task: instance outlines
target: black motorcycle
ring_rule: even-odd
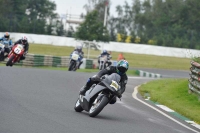
[[[119,84],[121,77],[116,73],[112,73],[114,74],[104,76],[102,77],[100,82],[97,84],[93,84],[89,90],[85,93],[85,96],[81,95],[79,95],[79,97],[76,103],[74,108],[76,112],[80,112],[84,110],[88,112],[90,117],[94,117],[98,115],[107,104],[112,102],[112,101],[116,96],[119,97],[120,97],[121,93],[121,89]]]

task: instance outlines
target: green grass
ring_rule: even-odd
[[[187,117],[196,122],[200,124],[200,103],[198,100],[198,99],[197,95],[191,94],[188,93],[188,80],[186,79],[160,79],[162,80],[157,80],[149,82],[146,84],[141,85],[140,89],[139,87],[139,92],[144,96],[147,94],[149,94],[151,98],[149,99],[155,102],[157,102],[166,106]]]
[[[124,56],[129,63],[131,68],[132,67],[149,68],[161,69],[180,70],[189,70],[190,66],[190,60],[192,59],[184,58],[169,57],[161,56],[148,55],[140,54],[124,53]],[[74,47],[62,46],[44,45],[34,44],[30,44],[29,53],[46,55],[63,56],[69,56],[69,55],[74,49]],[[97,58],[97,57],[100,53],[100,51],[90,50],[90,58]],[[117,58],[119,54],[119,52],[112,52],[112,57],[113,60],[117,60]],[[85,53],[85,57],[87,57],[87,49],[83,49],[84,53]]]

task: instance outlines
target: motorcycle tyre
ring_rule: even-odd
[[[96,109],[92,112],[91,113],[89,109],[89,115],[90,117],[94,117],[98,115],[108,103],[109,99],[105,96],[104,95],[101,99],[100,104],[99,104],[97,108],[96,106]],[[90,109],[91,109],[91,108],[90,107]]]
[[[9,57],[9,59],[6,64],[6,66],[13,66],[13,63],[12,62],[14,58],[13,54],[10,59]]]
[[[74,108],[76,112],[82,112],[83,110],[83,109],[80,104],[79,98],[78,99],[75,104]],[[79,101],[79,104],[77,105],[76,105],[78,101]]]
[[[68,71],[72,71],[73,70],[74,62],[73,60],[72,63],[71,61],[69,67]]]

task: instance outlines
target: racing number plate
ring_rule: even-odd
[[[76,54],[72,54],[72,57],[71,58],[75,60],[78,60],[79,56]]]
[[[116,81],[112,80],[112,83],[109,85],[112,87],[117,91],[119,87],[118,83]]]

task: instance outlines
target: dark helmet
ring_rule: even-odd
[[[107,50],[103,50],[102,54],[107,54]]]
[[[23,44],[27,43],[28,40],[26,36],[22,36],[22,40],[21,38]]]
[[[125,74],[129,67],[129,63],[125,60],[121,60],[117,63],[116,70],[119,75],[121,75]]]
[[[9,32],[5,32],[4,37],[7,39],[11,38],[10,37],[10,33]]]

